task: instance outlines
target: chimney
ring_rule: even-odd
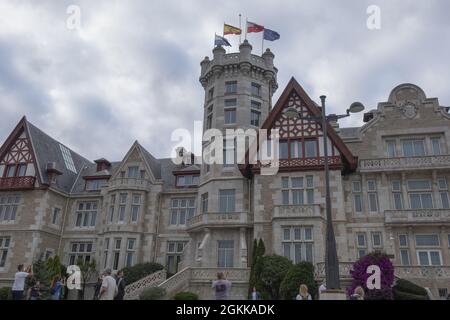
[[[58,175],[62,175],[62,172],[58,170],[56,166],[56,162],[48,162],[46,166],[46,172],[48,177],[49,185],[53,185],[56,184],[56,179]]]
[[[111,164],[109,161],[104,158],[101,158],[93,161],[97,164],[96,172],[97,172],[108,169],[110,168]]]

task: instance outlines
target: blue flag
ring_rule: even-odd
[[[227,46],[231,46],[231,45],[226,38],[220,36],[216,34],[215,36],[215,40],[214,44],[217,46],[220,45]]]
[[[264,31],[263,39],[265,40],[274,41],[280,39],[280,34],[275,31],[265,28]]]

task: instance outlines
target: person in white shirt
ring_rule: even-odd
[[[326,288],[326,284],[324,281],[320,286],[318,290],[319,292],[319,298],[323,291],[324,291],[328,288]]]
[[[106,269],[104,273],[102,284],[100,291],[99,300],[113,300],[116,295],[118,291],[116,283],[116,280],[111,275],[111,269]]]
[[[16,300],[22,300],[23,298],[23,294],[25,285],[25,281],[27,277],[31,277],[32,275],[32,270],[31,266],[28,267],[26,271],[24,271],[24,265],[22,265],[24,264],[18,265],[18,271],[15,275],[15,279],[12,287],[12,291],[13,299]]]

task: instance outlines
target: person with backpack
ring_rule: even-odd
[[[229,292],[231,288],[231,282],[225,279],[224,273],[220,272],[218,273],[217,274],[217,280],[213,280],[212,287],[214,291],[215,295],[215,300],[227,300],[228,298]]]
[[[124,278],[124,274],[123,270],[121,270],[117,272],[116,282],[117,286],[117,294],[114,299],[115,300],[123,300],[125,295],[125,291],[126,285]]]

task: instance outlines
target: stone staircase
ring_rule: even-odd
[[[148,288],[160,285],[160,284],[166,280],[167,275],[165,270],[160,270],[126,286],[124,300],[138,300],[140,295],[142,291]]]

